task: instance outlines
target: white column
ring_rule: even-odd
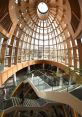
[[[2,56],[0,51],[0,71],[3,71],[4,69],[4,61],[2,57]]]
[[[71,76],[70,75],[69,81],[69,85],[71,85],[72,81]]]
[[[32,80],[33,82],[34,75],[33,73],[32,76]]]
[[[17,82],[16,73],[13,74],[13,79],[15,86],[17,86]]]
[[[30,66],[28,66],[28,72],[32,71],[30,70]]]
[[[57,73],[59,73],[59,68],[57,66]]]
[[[60,79],[59,86],[63,86],[63,78],[61,76]]]
[[[43,63],[43,70],[45,66]]]
[[[7,90],[8,89],[4,88],[4,99],[6,99]]]

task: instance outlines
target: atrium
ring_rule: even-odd
[[[82,6],[82,0],[0,0],[0,117],[58,117],[82,117]]]

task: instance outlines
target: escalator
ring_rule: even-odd
[[[46,83],[48,82],[44,83],[43,78],[42,79],[41,78],[39,83],[38,81],[37,84],[34,84],[34,80],[32,82],[32,78],[31,80],[27,79],[23,82],[22,81],[17,88],[16,86],[16,90],[15,88],[13,95],[12,93],[12,96],[16,96],[5,100],[2,100],[0,103],[0,109],[2,114],[1,117],[4,117],[4,115],[8,116],[8,117],[12,115],[16,116],[17,117],[22,114],[20,113],[22,112],[24,117],[28,117],[29,116],[31,111],[33,110],[34,115],[33,116],[36,115],[38,116],[34,116],[37,117],[41,115],[43,117],[41,113],[39,111],[37,114],[37,110],[43,111],[44,109],[45,111],[45,107],[47,108],[48,106],[48,111],[50,108],[50,114],[52,113],[52,116],[50,115],[50,117],[66,117],[66,116],[69,117],[74,117],[73,113],[70,110],[73,110],[71,109],[69,109],[71,107],[72,108],[81,115],[82,115],[82,110],[81,112],[82,106],[82,101],[80,100],[78,100],[82,98],[80,97],[78,98],[79,94],[81,96],[81,87],[75,90],[71,91],[70,92],[70,93],[65,90],[59,91],[60,90],[56,91],[53,90],[49,91],[45,90],[45,88],[49,88],[50,86]],[[21,103],[20,94],[22,90],[23,89],[21,88],[25,88],[24,101],[23,106]],[[68,107],[64,106],[64,112],[62,106],[63,104],[68,105]],[[36,76],[35,80],[39,80]],[[61,104],[59,105],[55,104],[57,103]],[[79,89],[79,93],[78,95],[78,93],[75,92],[78,92]],[[68,108],[69,110],[69,112],[68,113]],[[29,112],[26,111],[29,110]],[[24,84],[24,87],[23,86]],[[51,111],[52,109],[52,112]],[[11,113],[13,114],[10,114]]]
[[[61,93],[61,90],[59,91],[55,91],[53,90],[49,91],[45,91],[45,89],[42,89],[42,86],[40,91],[39,87],[38,89],[39,85],[37,85],[34,83],[34,79],[33,82],[31,78],[31,81],[29,78],[27,81],[31,86],[33,89],[35,93],[36,91],[37,96],[44,99],[57,102],[60,103],[62,103],[68,105],[76,111],[82,115],[82,101],[80,100],[76,97],[70,93],[66,91],[63,90]],[[47,83],[43,83],[44,85]]]
[[[60,103],[53,102],[39,98],[38,100],[29,99],[25,99],[23,105],[20,104],[21,100],[20,98],[16,97],[12,97],[12,98],[2,101],[2,103],[0,103],[0,110],[2,111],[2,115],[0,117],[12,117],[10,116],[15,117],[66,117],[65,114],[65,113],[62,107],[64,106],[64,107],[66,106]],[[68,109],[66,112],[67,114]],[[73,117],[75,116],[70,116]],[[68,115],[67,117],[69,117]]]
[[[39,98],[38,100],[28,99],[26,98],[24,101],[23,105],[19,102],[21,102],[21,99],[17,97],[13,97],[11,98],[6,100],[2,100],[0,103],[0,109],[2,113],[2,115],[0,117],[5,117],[3,116],[8,117],[6,116],[10,117],[10,115],[14,115],[14,114],[17,110],[18,115],[20,113],[22,115],[24,116],[22,117],[28,117],[24,115],[27,114],[25,115],[29,115],[29,117],[32,115],[33,112],[33,117],[47,117],[46,113],[49,113],[46,111],[48,110],[46,109],[51,110],[51,106],[53,105],[56,105],[57,109],[58,108],[57,104],[55,104],[53,101],[53,103],[47,100],[46,100]],[[52,113],[50,112],[49,112],[50,114]],[[62,105],[61,103],[60,105]],[[37,116],[34,116],[35,115]]]
[[[69,92],[80,100],[82,101],[82,86],[78,88],[71,92]]]

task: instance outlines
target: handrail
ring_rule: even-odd
[[[24,82],[20,82],[12,93],[11,97],[12,96],[16,96],[18,90],[22,87],[23,83]]]
[[[72,95],[68,92],[60,92],[50,91],[44,92],[37,89],[33,83],[29,80],[28,82],[34,90],[38,96],[38,97],[48,100],[57,102],[61,103],[66,104],[72,107],[74,110],[82,115],[82,101],[79,100],[79,99]]]
[[[51,103],[45,100],[44,102],[44,100],[39,98],[40,99],[34,100],[36,99],[31,99],[25,98],[23,104],[21,104],[21,98],[15,97],[11,97],[11,98],[6,100],[2,100],[0,103],[0,109],[1,113],[2,111],[6,112],[4,111],[9,110],[14,107],[22,107],[20,106],[25,107],[41,107],[45,106],[49,103]]]
[[[55,102],[53,101],[66,104],[70,106],[76,111],[82,115],[82,109],[81,111],[82,107],[82,101],[78,100],[78,99],[67,92],[60,92],[50,91],[46,92],[40,91],[34,86],[32,82],[30,82],[30,79],[28,82],[32,87],[38,96],[38,97],[48,100],[50,100],[51,103],[52,101]],[[20,99],[19,97],[16,101],[16,99],[17,98],[13,97],[8,100],[4,100],[5,103],[5,101],[8,102],[13,102],[11,103],[10,103],[0,110],[4,110],[4,112],[8,111],[9,110],[13,110],[14,108],[14,111],[17,107],[20,111],[22,105],[20,105]],[[45,103],[46,104],[50,103],[48,102],[43,103],[41,106],[40,103],[37,102],[41,102],[37,100],[35,100],[35,104],[36,103],[38,103],[38,105],[37,107],[42,107],[42,105],[44,104],[45,107]],[[25,101],[27,100],[26,98]],[[23,106],[25,107],[24,104]],[[19,101],[17,101],[18,99]],[[8,107],[9,105],[9,109]],[[3,102],[2,103],[3,105]]]
[[[52,85],[54,84],[50,85],[50,83],[51,82],[46,82],[44,77],[44,80],[41,75],[40,78],[38,75],[37,77],[29,78],[26,79],[25,82],[28,82],[29,79],[32,83],[33,81],[33,83],[39,90],[50,91],[55,91],[59,92],[64,91],[70,92],[76,89],[79,85],[73,84],[75,85],[71,85],[67,84],[68,85],[64,84],[62,86],[58,85]],[[42,87],[40,90],[39,87]],[[50,81],[50,79],[48,80]],[[36,82],[37,80],[37,84]],[[52,83],[53,83],[53,82],[52,81]]]

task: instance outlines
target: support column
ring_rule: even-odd
[[[59,73],[59,68],[57,66],[57,73]]]
[[[4,99],[8,98],[7,97],[7,90],[4,86]]]
[[[63,86],[63,78],[61,76],[60,79],[59,86]]]
[[[33,82],[34,75],[32,72],[32,80]]]
[[[43,64],[43,70],[45,68],[45,64]]]
[[[71,85],[72,81],[72,79],[70,75],[69,82],[69,87]]]
[[[82,66],[82,44],[81,39],[77,39],[78,47],[79,60],[79,65],[80,63],[79,67],[80,69],[79,70],[82,75],[82,70],[81,72]]]
[[[7,38],[4,38],[1,50],[0,57],[0,71],[3,71],[4,69],[4,64],[5,54],[6,48]]]
[[[13,79],[15,86],[17,86],[17,82],[16,73],[13,74]]]
[[[31,69],[30,70],[30,66],[28,66],[28,73],[30,73]]]
[[[0,88],[2,84],[2,77],[0,73]]]

